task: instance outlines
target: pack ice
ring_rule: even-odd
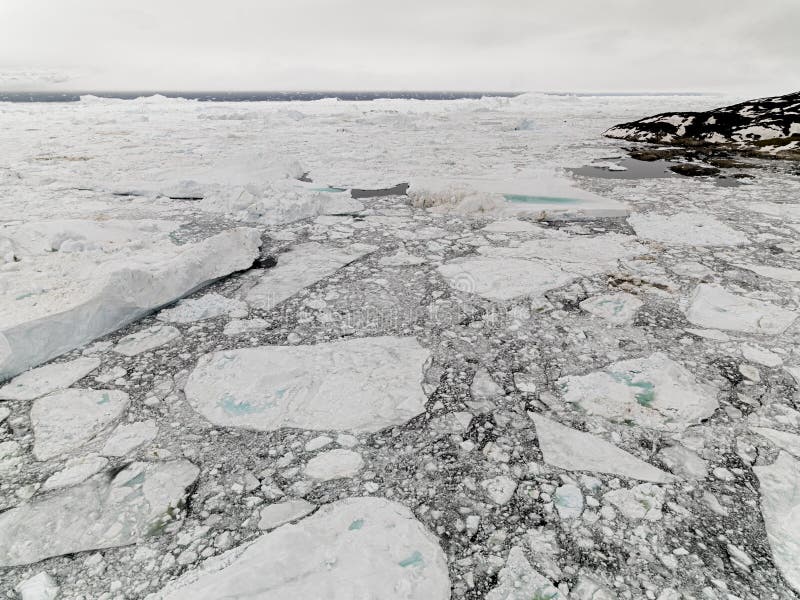
[[[115,246],[110,251],[80,252],[64,250],[71,237],[56,245],[52,239],[60,239],[58,230],[49,237],[50,251],[33,244],[22,245],[21,269],[4,273],[4,284],[0,292],[0,381],[121,327],[153,310],[232,272],[249,267],[258,254],[260,234],[256,229],[238,228],[223,232],[199,242],[178,246],[162,236],[143,242],[139,237],[121,250]],[[98,229],[89,222],[84,222],[89,233]]]
[[[713,246],[745,245],[749,241],[746,236],[721,222],[710,215],[702,213],[689,213],[683,212],[668,216],[656,214],[633,214],[628,219],[638,237],[672,245]]]
[[[34,563],[49,557],[89,550],[115,547],[136,543],[148,535],[157,534],[170,520],[169,511],[182,501],[187,487],[194,482],[199,472],[197,467],[184,460],[156,463],[132,463],[114,475],[112,471],[100,473],[79,486],[56,491],[40,499],[24,504],[0,514],[0,566],[4,567]]]
[[[690,298],[685,317],[692,323],[704,327],[759,334],[776,335],[782,333],[795,321],[797,314],[793,312],[763,301],[742,297],[727,291],[721,286],[713,284],[700,284],[695,289]]]
[[[351,600],[357,598],[394,598],[408,600],[446,600],[450,598],[450,583],[445,557],[436,538],[419,523],[408,509],[397,503],[377,498],[349,498],[325,506],[298,523],[284,525],[246,545],[209,560],[199,568],[188,572],[159,592],[147,597],[151,600],[215,600],[222,597],[253,598],[268,597],[272,600],[296,600],[302,598],[324,598],[328,600]]]
[[[717,390],[711,386],[700,384],[688,370],[662,353],[656,353],[648,357],[617,362],[600,371],[581,376],[569,376],[561,378],[557,383],[563,391],[564,399],[589,414],[599,415],[617,422],[631,421],[640,426],[667,431],[680,431],[711,416],[718,407],[716,396]]]
[[[422,389],[423,369],[430,355],[414,338],[386,336],[301,346],[266,346],[211,353],[200,358],[185,387],[186,396],[192,407],[215,424],[257,430],[274,430],[285,426],[316,430],[377,431],[385,427],[402,424],[423,412],[427,399]]]

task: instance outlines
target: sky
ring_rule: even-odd
[[[715,92],[764,95],[800,90],[800,0],[154,0],[0,0],[0,90],[150,90],[173,91],[374,90]]]

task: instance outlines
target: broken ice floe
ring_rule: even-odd
[[[767,302],[747,298],[730,293],[721,286],[713,284],[700,284],[695,289],[690,298],[685,317],[692,323],[704,327],[761,334],[774,335],[782,333],[795,321],[798,314]]]
[[[585,311],[595,316],[602,318],[615,325],[620,325],[632,322],[637,311],[644,303],[635,296],[624,292],[607,294],[592,297],[580,303],[580,308]]]
[[[407,600],[447,600],[450,596],[450,583],[446,561],[437,539],[416,520],[408,509],[398,503],[376,498],[350,498],[321,507],[317,512],[293,525],[284,525],[250,543],[211,559],[198,568],[190,571],[158,593],[149,597],[153,600],[214,600],[221,597],[268,597],[272,600],[324,597],[329,600],[349,600],[355,598],[403,598]]]
[[[675,474],[686,479],[704,479],[708,474],[708,462],[700,457],[694,452],[678,444],[667,447],[659,451],[658,458]]]
[[[499,571],[498,583],[486,596],[486,600],[561,600],[565,598],[551,582],[532,567],[521,548],[513,547],[510,551],[504,567]]]
[[[618,510],[629,520],[659,521],[662,517],[661,509],[663,505],[665,496],[664,489],[651,483],[643,483],[630,488],[623,488],[610,491],[604,494],[603,501],[614,506]]]
[[[538,414],[532,414],[540,447],[546,463],[566,470],[608,473],[639,480],[663,483],[674,481],[673,476],[643,461],[607,442],[590,434],[571,429]]]
[[[75,458],[68,460],[62,470],[55,473],[46,480],[42,486],[42,491],[47,491],[76,485],[82,482],[103,470],[108,465],[108,460],[105,458],[96,454],[91,454],[84,456]]]
[[[187,323],[217,317],[226,313],[240,318],[247,315],[247,304],[240,300],[230,299],[215,293],[210,293],[195,299],[186,299],[179,301],[175,307],[161,310],[156,317],[160,321],[180,323]]]
[[[288,427],[322,430],[376,431],[388,426],[402,424],[423,412],[427,399],[422,389],[423,368],[430,355],[415,339],[386,336],[317,344],[310,346],[268,346],[218,352],[203,356],[189,378],[185,388],[187,399],[194,408],[215,424],[258,430],[271,430]]]
[[[123,337],[114,348],[115,352],[131,357],[149,351],[167,344],[180,337],[180,332],[177,328],[166,325],[155,325]]]
[[[800,499],[800,461],[793,458],[787,453],[781,452],[774,464],[752,467],[760,482],[761,510],[774,561],[785,578],[796,591],[800,594]]]
[[[375,247],[357,243],[347,248],[324,246],[316,242],[309,242],[295,247],[277,257],[277,265],[265,271],[258,284],[247,292],[246,300],[253,307],[269,310],[301,290],[332,274],[340,268],[358,259],[375,250]]]
[[[96,475],[79,486],[57,491],[0,514],[0,566],[13,566],[33,563],[49,557],[95,549],[108,548],[136,543],[148,535],[157,534],[172,518],[169,513],[183,500],[186,488],[193,483],[199,472],[198,468],[185,460],[158,463],[132,463],[117,473],[107,472]]]
[[[32,406],[30,414],[35,440],[33,452],[37,460],[46,460],[80,447],[118,420],[129,404],[129,396],[124,392],[113,390],[69,389],[57,392],[36,400]]]
[[[569,376],[561,378],[558,382],[562,389],[565,401],[572,403],[587,413],[599,415],[616,422],[631,422],[640,426],[669,431],[680,431],[711,416],[719,406],[716,397],[717,390],[709,385],[699,383],[689,371],[662,353],[656,353],[648,357],[623,361],[611,364],[603,370],[582,376]]]
[[[4,274],[8,279],[0,306],[0,380],[9,377],[121,327],[164,305],[232,272],[249,267],[258,255],[261,235],[257,229],[238,228],[216,235],[200,242],[179,246],[172,244],[114,261],[109,259],[94,269],[88,269],[85,263],[59,252],[54,257],[42,256],[41,275],[33,276],[26,269]]]
[[[668,216],[651,213],[647,214],[637,213],[631,215],[628,220],[638,236],[642,238],[672,245],[711,246],[719,246],[740,245],[748,243],[748,238],[743,234],[722,223],[710,215],[702,213],[679,213]]]
[[[32,400],[61,389],[67,388],[100,366],[100,359],[91,357],[82,357],[72,361],[51,364],[36,368],[21,374],[16,377],[0,389],[0,399],[7,400]]]

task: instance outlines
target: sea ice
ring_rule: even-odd
[[[674,480],[673,476],[643,461],[607,442],[590,434],[571,429],[538,414],[532,414],[540,447],[546,463],[569,471],[587,471],[614,474],[629,478],[660,483],[666,483]]]
[[[33,400],[50,393],[70,386],[100,366],[100,359],[91,357],[82,357],[72,361],[51,364],[36,368],[19,375],[0,389],[0,399],[9,400]]]
[[[180,323],[188,323],[216,317],[225,314],[234,314],[239,317],[246,316],[247,312],[247,304],[240,300],[227,298],[215,293],[209,293],[195,299],[183,299],[174,307],[160,311],[156,317],[160,321]]]
[[[167,344],[180,337],[180,332],[177,328],[166,325],[155,325],[123,337],[114,348],[115,352],[131,357],[149,351]]]
[[[129,396],[124,392],[113,390],[69,389],[53,393],[35,401],[30,413],[35,440],[33,453],[37,460],[46,460],[80,447],[104,430],[121,416],[129,404]]]
[[[217,352],[203,356],[189,378],[185,388],[187,399],[194,408],[215,424],[257,430],[274,430],[283,427],[294,427],[317,430],[377,431],[385,427],[404,423],[423,412],[427,399],[422,389],[423,368],[430,355],[414,338],[386,336],[316,344],[311,346],[269,346]]]
[[[117,457],[121,457],[126,455],[138,448],[151,441],[156,437],[158,430],[156,423],[152,420],[151,420],[118,425],[109,437],[102,449],[101,454],[105,456]]]
[[[700,284],[694,289],[686,313],[687,318],[691,323],[704,327],[761,334],[774,335],[784,332],[798,316],[793,312],[763,301],[746,298],[732,294],[717,284]]]
[[[764,437],[777,447],[787,452],[800,459],[800,435],[765,427],[750,427],[751,431]]]
[[[628,220],[638,236],[642,238],[672,245],[711,246],[721,246],[740,245],[748,243],[748,238],[743,234],[722,223],[710,215],[702,213],[679,213],[668,216],[651,213],[645,214],[637,213],[631,215]]]
[[[316,242],[309,242],[294,247],[277,257],[277,265],[265,271],[258,284],[249,291],[246,297],[247,302],[253,307],[268,310],[287,299],[299,291],[332,274],[340,268],[374,251],[375,247],[362,244],[357,244],[344,248],[322,245]]]
[[[635,296],[624,292],[619,293],[598,295],[588,299],[580,303],[580,308],[589,313],[604,319],[615,325],[621,325],[633,321],[637,310],[642,306],[643,302]]]
[[[579,487],[573,484],[565,484],[557,488],[553,496],[553,500],[560,518],[563,520],[568,520],[578,518],[583,513],[584,501],[583,495]]]
[[[486,596],[486,600],[562,600],[564,597],[550,581],[533,568],[520,547],[513,547],[510,551],[504,567],[499,571],[498,583]]]
[[[623,488],[610,491],[603,495],[603,500],[616,508],[627,518],[631,520],[641,520],[656,521],[662,518],[661,510],[665,496],[664,489],[651,483],[643,483],[630,488]]]
[[[56,600],[60,589],[55,580],[47,573],[43,571],[36,575],[25,580],[19,583],[15,589],[20,595],[22,600]]]
[[[490,479],[483,480],[481,484],[487,495],[494,503],[502,506],[508,503],[512,498],[517,487],[517,482],[505,475],[501,475]]]
[[[271,530],[285,524],[305,517],[316,509],[316,505],[302,499],[294,499],[283,502],[271,504],[261,509],[260,514],[260,520],[258,526],[261,530]]]
[[[582,376],[566,376],[557,381],[563,392],[565,401],[573,403],[587,413],[601,416],[617,422],[632,422],[640,426],[667,431],[680,431],[711,416],[718,407],[715,389],[709,385],[700,384],[689,371],[662,353],[656,353],[648,357],[623,361],[611,364],[603,370]]]
[[[117,261],[111,260],[90,271],[79,261],[72,266],[75,272],[67,278],[67,271],[57,271],[64,276],[63,286],[48,269],[43,269],[44,280],[33,278],[25,271],[20,271],[5,289],[7,298],[0,302],[0,379],[7,378],[134,321],[151,311],[232,272],[249,267],[258,255],[260,231],[249,228],[237,228],[219,234],[197,243],[175,246],[140,256],[134,255]]]
[[[227,336],[231,336],[263,330],[269,326],[270,322],[264,319],[258,318],[251,319],[234,319],[227,323],[222,333]]]
[[[764,277],[792,283],[800,282],[800,270],[765,265],[745,264],[738,264],[739,267],[753,272]]]
[[[169,462],[143,463],[131,463],[117,473],[107,472],[96,475],[81,485],[66,489],[0,513],[0,566],[6,567],[33,563],[50,557],[96,549],[116,547],[135,543],[147,536],[156,534],[172,518],[169,513],[184,498],[185,490],[197,477],[199,470],[193,464],[183,460]]]
[[[395,502],[377,498],[348,498],[322,507],[315,513],[294,524],[288,524],[215,558],[188,572],[155,595],[149,596],[149,600],[215,600],[222,597],[253,598],[268,597],[272,600],[295,600],[301,598],[324,598],[328,600],[351,600],[357,598],[402,598],[406,600],[449,600],[450,584],[446,561],[437,539],[418,522],[407,508]]]
[[[800,594],[800,461],[793,458],[787,453],[781,452],[773,465],[756,466],[752,468],[760,481],[761,510],[774,561],[785,578],[796,591]]]
[[[321,453],[309,460],[304,470],[305,475],[313,479],[323,481],[327,481],[335,479],[348,478],[354,477],[363,468],[364,462],[362,456],[356,452],[350,450],[338,448]]]
[[[85,456],[74,458],[67,461],[63,469],[53,474],[46,480],[42,486],[42,491],[47,491],[76,485],[84,481],[104,469],[108,463],[107,459],[96,454],[90,454]]]
[[[657,456],[673,473],[683,478],[690,479],[704,479],[708,474],[708,463],[694,452],[678,444],[661,449]]]

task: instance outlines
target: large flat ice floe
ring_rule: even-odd
[[[87,262],[80,252],[64,252],[64,241],[57,252],[42,250],[22,259],[20,269],[4,273],[3,287],[0,291],[0,381],[119,328],[168,303],[235,271],[248,268],[259,254],[260,234],[256,229],[236,228],[195,243],[180,246],[162,240],[141,251],[95,263]]]
[[[156,534],[171,518],[168,511],[182,501],[186,489],[197,477],[199,469],[186,460],[158,463],[132,463],[114,475],[111,471],[99,474],[79,486],[58,491],[0,514],[0,566],[6,567],[33,563],[49,557],[96,549],[108,548],[136,543],[148,535]]]
[[[759,479],[761,500],[761,508],[768,539],[775,563],[791,586],[800,594],[800,462],[782,451],[773,465],[755,466],[753,469]]]
[[[27,371],[0,388],[0,399],[7,400],[33,400],[50,393],[70,386],[99,367],[101,363],[100,359],[92,357],[82,357],[71,361],[51,364]]]
[[[302,289],[332,274],[340,268],[358,259],[375,250],[374,246],[359,244],[344,248],[323,245],[316,242],[310,242],[296,246],[277,257],[277,265],[264,273],[257,285],[248,292],[246,300],[253,307],[268,310],[287,299]]]
[[[569,428],[538,414],[533,414],[532,418],[535,424],[538,441],[546,463],[571,471],[584,471],[614,474],[629,478],[660,483],[675,481],[673,476],[641,460],[613,445],[592,435]]]
[[[740,245],[748,243],[748,238],[743,234],[724,224],[710,215],[702,213],[687,213],[683,212],[668,216],[650,213],[646,214],[637,213],[630,216],[628,220],[639,237],[671,245],[712,246],[721,246]]]
[[[190,571],[158,593],[148,596],[149,600],[215,600],[221,598],[269,598],[273,600],[296,600],[302,598],[324,598],[328,600],[350,600],[358,598],[401,598],[405,600],[446,600],[450,598],[450,583],[445,558],[436,538],[419,523],[408,509],[397,503],[377,498],[350,498],[322,507],[314,514],[293,525],[285,525],[249,543],[210,560],[197,569]]]
[[[616,422],[632,422],[639,426],[668,431],[680,431],[711,416],[718,407],[715,387],[699,383],[689,371],[662,353],[656,353],[648,357],[622,361],[610,365],[603,370],[582,376],[569,376],[561,378],[558,382],[563,391],[564,399],[587,413],[602,416]]]
[[[767,302],[738,296],[715,284],[699,284],[691,295],[686,312],[687,319],[692,323],[703,327],[759,334],[776,335],[785,331],[797,319],[797,314]]]
[[[257,430],[273,430],[286,427],[322,430],[376,431],[388,426],[402,424],[423,412],[427,399],[422,389],[423,370],[430,353],[413,338],[385,336],[319,344],[310,346],[269,346],[217,352],[203,356],[189,378],[185,388],[187,399],[194,408],[215,424]]]

